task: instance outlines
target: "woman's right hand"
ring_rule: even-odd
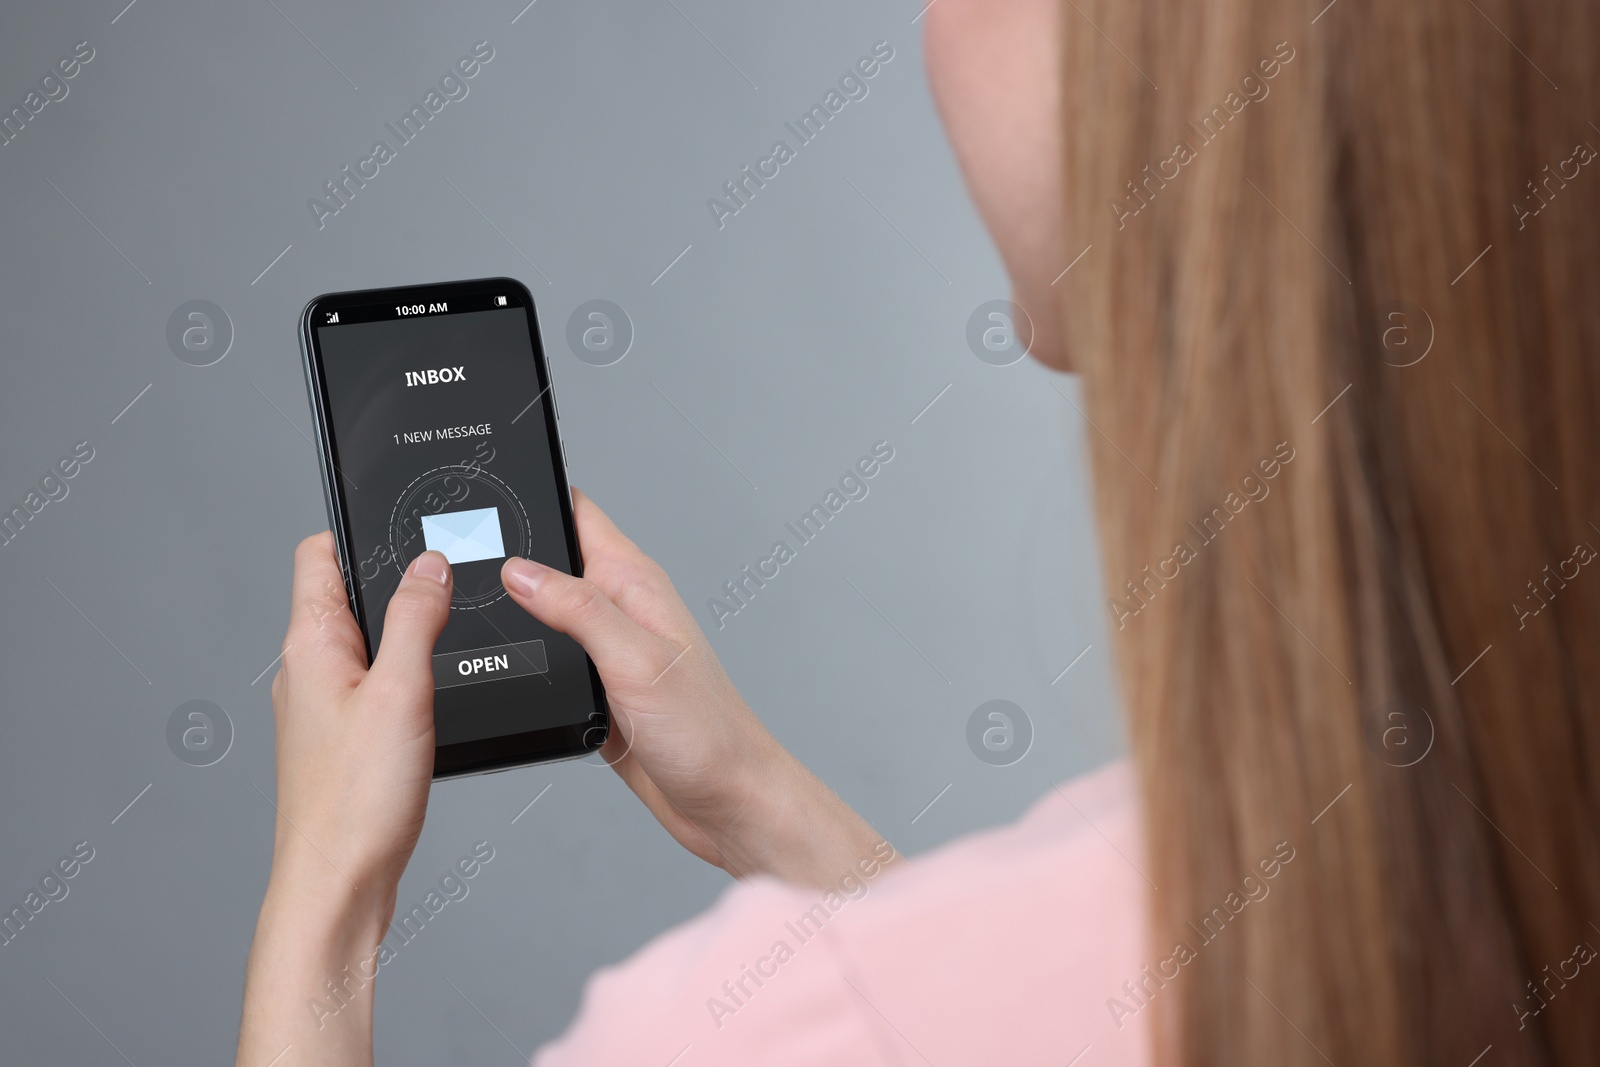
[[[611,733],[600,753],[679,843],[698,856],[740,878],[767,873],[801,885],[832,886],[866,860],[882,865],[895,855],[891,845],[771,736],[735,689],[696,622],[660,567],[632,543],[587,496],[573,489],[574,512],[585,567],[582,579],[526,559],[512,558],[503,565],[502,580],[513,599],[543,623],[578,640],[594,662],[604,684],[613,719]]]

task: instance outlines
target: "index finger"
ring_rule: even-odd
[[[635,543],[624,534],[597,504],[574,485],[571,489],[575,524],[578,528],[581,539],[587,547],[601,554],[614,553],[644,555]]]
[[[365,644],[349,606],[348,595],[335,554],[332,533],[325,531],[302,540],[295,550],[290,619],[284,646],[284,661],[310,665],[313,669],[326,668],[363,672],[367,666]]]
[[[575,521],[583,554],[584,574],[629,616],[649,630],[687,640],[698,628],[664,570],[621,531],[593,500],[574,486],[572,490]]]

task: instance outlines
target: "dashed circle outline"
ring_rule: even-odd
[[[526,532],[531,539],[531,521],[520,498],[505,481],[483,469],[481,465],[457,464],[443,465],[422,473],[412,480],[396,498],[387,527],[392,560],[403,577],[406,565],[400,564],[400,554],[395,551],[392,535],[400,505],[418,484],[443,471],[459,473],[468,478],[487,478],[498,484],[521,514],[523,523],[518,533]],[[456,600],[456,591],[452,590],[451,610],[480,610],[508,596],[508,592],[502,583],[499,593],[483,601],[457,605]],[[529,546],[520,546],[526,552]]]

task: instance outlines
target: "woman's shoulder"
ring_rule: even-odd
[[[537,1058],[541,1067],[658,1060],[692,1064],[894,1063],[928,1057],[943,1062],[973,1062],[1002,1053],[1007,1064],[1063,1063],[1092,1046],[1094,1065],[1146,1062],[1146,1037],[1138,1016],[1114,1018],[1107,1001],[1128,999],[1122,983],[1140,979],[1146,883],[1138,870],[1142,849],[1133,780],[1126,763],[1117,763],[1050,789],[1014,824],[967,836],[868,877],[848,878],[829,890],[809,890],[762,878],[731,886],[708,912],[656,938],[627,961],[593,976],[572,1029]]]

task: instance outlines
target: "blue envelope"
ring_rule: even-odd
[[[475,561],[502,558],[506,555],[503,543],[497,507],[421,516],[426,549],[442,552],[452,565]]]

